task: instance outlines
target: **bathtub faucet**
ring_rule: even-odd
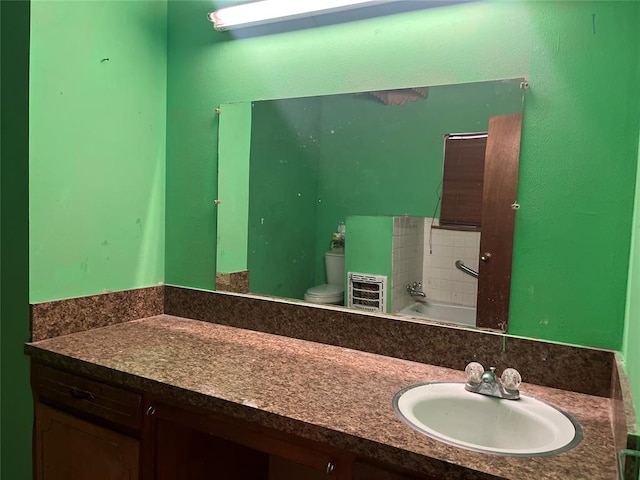
[[[422,291],[422,284],[419,282],[415,282],[415,281],[411,284],[407,284],[406,287],[407,291],[411,297],[421,297],[426,298],[426,294]]]

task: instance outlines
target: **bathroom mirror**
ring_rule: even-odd
[[[507,320],[521,119],[524,97],[521,78],[464,84],[432,86],[220,105],[219,127],[217,289],[295,299],[320,304],[338,303],[349,308],[507,331]],[[462,220],[452,217],[450,206],[469,194],[469,185],[480,182],[479,197],[461,202]],[[470,151],[485,152],[479,168],[471,166]],[[470,204],[479,214],[477,222],[463,219]],[[327,266],[340,272],[336,280],[327,280]],[[447,224],[440,215],[446,208]]]

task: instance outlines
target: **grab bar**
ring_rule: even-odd
[[[477,272],[466,266],[464,264],[461,260],[457,260],[455,263],[455,267],[462,271],[463,272],[475,278],[478,278],[478,272]]]

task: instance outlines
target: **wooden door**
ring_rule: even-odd
[[[35,480],[138,480],[139,442],[135,439],[90,423],[37,403],[35,409]]]
[[[522,117],[521,113],[490,117],[487,144],[485,156],[483,197],[477,308],[477,327],[507,331],[511,278],[513,238],[516,211],[512,206],[516,200]]]

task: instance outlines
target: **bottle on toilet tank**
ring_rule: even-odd
[[[331,246],[331,251],[336,252],[344,252],[345,244],[345,225],[342,221],[337,227],[336,232],[332,233]]]

